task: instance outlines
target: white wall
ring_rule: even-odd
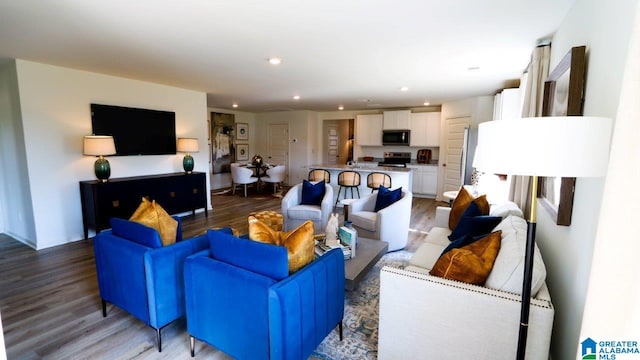
[[[640,102],[640,62],[640,4],[636,5],[634,29],[627,58],[611,149],[608,175],[606,180],[600,219],[594,247],[594,253],[580,339],[588,337],[599,340],[604,339],[631,339],[637,342],[640,338],[640,269],[636,256],[640,251],[640,243],[637,238],[637,225],[634,220],[636,214],[640,214],[640,191],[635,191],[637,180],[640,176],[640,145],[638,145]]]
[[[602,198],[604,179],[577,179],[571,227],[556,226],[545,210],[539,207],[537,240],[542,252],[547,268],[547,280],[556,311],[553,332],[551,354],[554,359],[575,359],[576,355],[594,247],[594,242]],[[618,104],[624,65],[637,0],[608,2],[606,7],[598,0],[578,0],[568,14],[552,40],[551,69],[555,67],[561,58],[574,46],[587,45],[587,68],[584,115],[615,117]]]
[[[94,158],[82,156],[82,136],[91,134],[90,103],[98,103],[172,111],[176,113],[176,137],[198,137],[202,149],[207,148],[207,113],[205,93],[134,80],[42,64],[17,59],[17,73],[28,177],[20,177],[20,183],[12,184],[20,189],[26,186],[31,194],[33,210],[32,214],[24,214],[32,217],[35,225],[35,236],[28,235],[36,240],[36,248],[40,249],[84,238],[78,181],[94,179],[93,168]],[[177,172],[182,172],[182,154],[170,155],[109,157],[112,178]],[[193,154],[195,162],[194,170],[208,173],[208,153],[203,151]]]
[[[29,185],[28,173],[26,164],[27,160],[20,107],[20,101],[18,93],[18,83],[15,60],[0,65],[0,220],[0,230],[33,247],[37,246],[34,220],[32,216],[32,198]]]
[[[291,111],[289,112],[282,112],[264,113],[256,114],[256,119],[255,148],[250,150],[250,154],[259,153],[266,153],[268,145],[266,136],[270,124],[288,124],[289,128],[289,175],[288,182],[293,185],[300,182],[307,177],[307,173],[306,166],[311,163],[318,155],[318,141],[321,141],[321,127],[317,118],[317,113],[309,111]]]

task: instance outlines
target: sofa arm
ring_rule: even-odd
[[[282,200],[281,205],[281,210],[283,215],[287,214],[286,213],[287,209],[300,204],[301,198],[301,188],[302,184],[296,184],[286,193]]]
[[[436,212],[435,216],[434,227],[450,228],[449,227],[449,217],[451,209],[452,208],[446,207],[442,207],[438,206],[437,208],[436,206]]]
[[[445,279],[428,275],[385,266],[381,271],[380,280],[380,302],[378,355],[380,360],[397,358],[398,353],[405,358],[462,359],[514,359],[516,354],[521,302],[519,295]],[[554,311],[551,301],[532,298],[531,301],[526,358],[530,360],[539,359],[548,359]]]
[[[104,301],[111,303],[127,311],[146,324],[149,325],[149,318],[147,302],[144,263],[142,259],[144,255],[150,248],[129,240],[113,235],[112,230],[99,232],[94,239],[94,254],[100,297]]]
[[[274,285],[269,289],[270,359],[306,359],[331,331],[342,321],[344,313],[345,271],[344,266],[344,257],[341,249],[333,249],[294,274]],[[307,308],[310,304],[314,304],[311,308]]]
[[[320,229],[315,229],[315,233],[325,232],[329,217],[333,211],[334,204],[333,201],[333,187],[329,184],[325,184],[325,194],[322,200],[321,205],[321,220]]]
[[[184,284],[183,265],[186,258],[194,253],[208,248],[209,243],[205,234],[194,238],[181,241],[172,245],[147,251],[144,255],[144,262],[150,323],[155,328],[160,328],[180,317],[185,316]]]

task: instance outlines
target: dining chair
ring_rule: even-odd
[[[266,176],[263,176],[259,179],[264,183],[273,183],[274,188],[273,192],[276,193],[278,185],[283,183],[285,179],[285,172],[286,168],[285,165],[277,165],[273,167],[266,170]]]
[[[232,195],[235,195],[235,190],[237,185],[244,185],[244,197],[247,197],[247,185],[258,182],[258,178],[253,176],[253,172],[252,170],[242,166],[238,163],[231,163],[232,185]]]

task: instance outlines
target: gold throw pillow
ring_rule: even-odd
[[[449,227],[452,231],[455,228],[460,218],[466,209],[472,201],[476,203],[483,215],[488,215],[490,210],[490,206],[486,198],[486,195],[482,195],[476,198],[475,198],[462,186],[452,205],[449,217]]]
[[[436,262],[430,272],[431,275],[464,282],[477,285],[484,285],[491,271],[500,248],[501,238],[502,231],[496,231],[466,246],[449,251],[440,257]]]
[[[294,230],[286,232],[275,230],[252,215],[248,217],[249,227],[249,238],[255,241],[277,245],[286,247],[288,252],[288,265],[290,274],[295,272],[309,263],[314,260],[314,249],[315,245],[314,236],[314,226],[312,221],[307,221]]]
[[[143,197],[141,203],[129,220],[134,221],[153,228],[159,232],[163,246],[167,246],[175,243],[177,232],[178,222],[174,219],[158,204],[154,200],[151,202]]]

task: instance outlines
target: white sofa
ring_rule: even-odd
[[[394,251],[402,249],[406,247],[408,240],[409,229],[412,205],[412,192],[403,189],[401,199],[395,202],[387,207],[375,212],[375,207],[378,193],[373,193],[356,200],[349,205],[348,210],[348,218],[352,223],[353,227],[358,231],[358,236],[373,239],[384,241],[388,243],[388,251]]]
[[[447,237],[451,232],[448,227],[449,208],[437,207],[435,226],[404,269],[389,267],[382,268],[380,279],[380,297],[378,359],[515,359],[519,327],[526,232],[526,222],[522,217],[522,212],[512,203],[492,207],[491,215],[502,216],[503,220],[494,230],[502,229],[501,247],[491,272],[484,286],[478,286],[428,275],[430,270],[444,249],[450,242]],[[548,359],[554,311],[549,292],[545,282],[546,272],[539,250],[536,246],[526,355],[526,359]]]

